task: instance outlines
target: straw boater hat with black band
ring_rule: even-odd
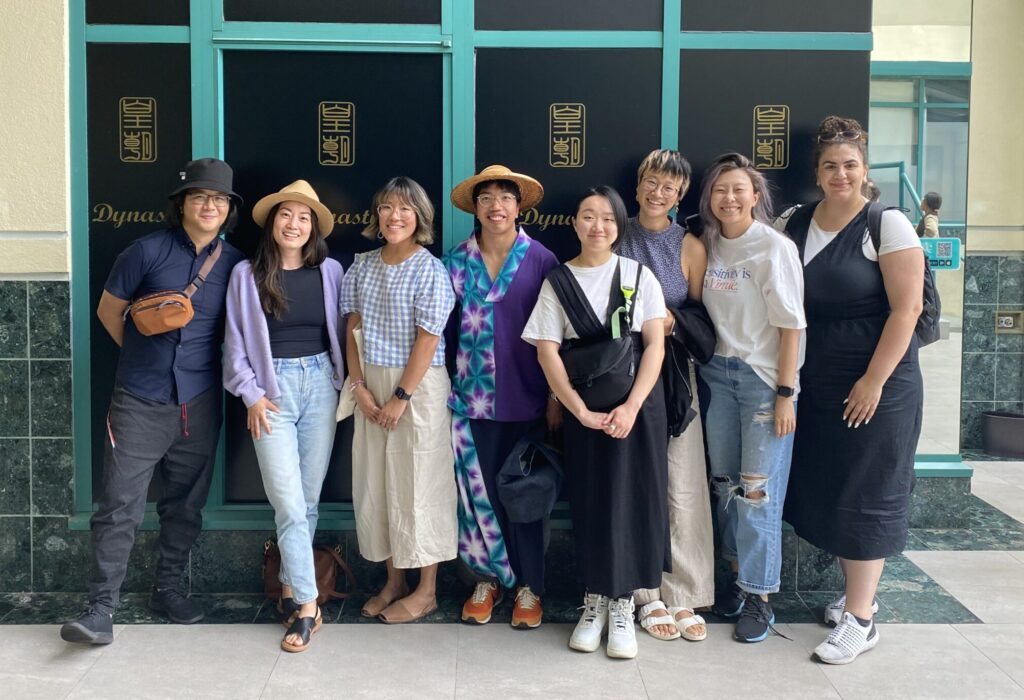
[[[543,198],[544,190],[541,184],[533,178],[523,174],[514,172],[505,166],[494,164],[486,167],[479,173],[460,182],[451,192],[451,200],[454,205],[465,212],[472,214],[476,212],[473,196],[473,190],[478,183],[500,180],[507,180],[515,183],[519,189],[521,198],[520,207],[522,211],[528,209],[539,203]]]
[[[255,222],[262,228],[271,209],[277,204],[288,201],[296,201],[306,205],[317,215],[321,236],[325,238],[332,232],[335,222],[333,214],[325,205],[321,203],[315,191],[307,181],[299,179],[283,188],[279,192],[268,195],[259,200],[254,206],[252,215]]]

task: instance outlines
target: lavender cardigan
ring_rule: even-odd
[[[281,396],[273,366],[268,328],[258,295],[249,260],[236,265],[231,274],[227,292],[223,385],[227,391],[242,398],[246,406],[250,407],[264,395],[273,401]],[[338,311],[339,294],[343,273],[342,266],[335,259],[327,258],[320,266],[324,289],[324,300],[331,357],[334,367],[333,382],[336,389],[342,389],[345,375],[342,326],[343,320]]]

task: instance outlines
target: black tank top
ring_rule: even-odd
[[[317,267],[282,271],[283,288],[288,302],[288,308],[279,320],[268,314],[267,319],[272,356],[276,358],[292,358],[316,355],[328,350],[330,345],[327,330],[321,270]]]

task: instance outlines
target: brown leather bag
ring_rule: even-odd
[[[332,599],[344,599],[358,591],[357,583],[352,570],[343,559],[341,545],[335,545],[334,547],[320,546],[313,549],[315,576],[318,594],[317,602],[320,606]],[[279,577],[281,562],[281,555],[276,541],[270,538],[264,545],[263,581],[265,594],[268,599],[276,601],[281,597],[282,587]],[[336,590],[339,569],[347,581],[347,591],[341,592]]]
[[[191,298],[204,282],[221,254],[222,246],[218,240],[215,248],[201,267],[195,279],[182,291],[170,290],[154,292],[135,299],[125,311],[125,316],[130,315],[138,331],[145,336],[151,336],[182,328],[190,322],[194,314]]]

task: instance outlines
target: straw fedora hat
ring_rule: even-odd
[[[531,208],[542,200],[544,193],[543,186],[535,179],[526,175],[514,172],[505,166],[496,164],[486,167],[479,173],[459,183],[451,192],[451,202],[460,209],[471,214],[475,214],[475,208],[472,195],[474,187],[481,182],[497,180],[508,180],[516,183],[520,189],[521,200],[520,209],[525,210]]]
[[[265,224],[267,215],[274,206],[284,201],[297,201],[310,207],[317,217],[322,237],[326,238],[332,231],[335,223],[333,214],[325,205],[321,203],[315,191],[307,181],[299,179],[283,188],[278,192],[268,195],[259,200],[253,208],[252,216],[254,221],[262,228]]]

